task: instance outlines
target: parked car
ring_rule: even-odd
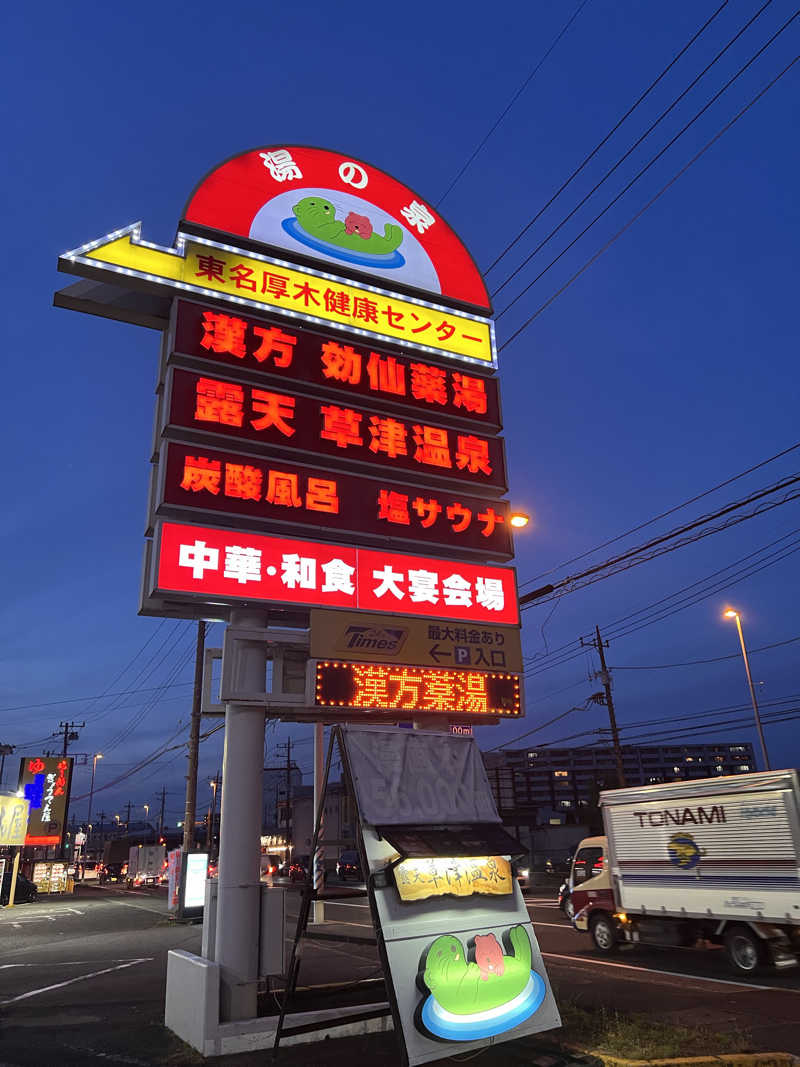
[[[356,881],[362,881],[362,874],[360,858],[358,852],[354,850],[346,850],[341,853],[336,865],[336,873],[338,878],[342,881],[349,879]]]
[[[529,887],[530,883],[530,869],[527,865],[523,865],[518,863],[514,863],[513,866],[514,875],[521,889],[525,889]]]
[[[117,862],[105,864],[100,868],[99,881],[101,885],[110,882],[119,882],[124,881],[127,877],[128,865],[127,861],[123,862]]]
[[[560,884],[558,895],[558,904],[567,919],[571,922],[574,914],[574,908],[571,896],[570,880],[568,879]]]
[[[260,877],[263,882],[279,874],[282,861],[278,855],[272,854],[262,854],[260,858]]]
[[[18,872],[15,893],[15,903],[19,903],[36,902],[38,895],[38,890],[36,885],[26,877]],[[11,876],[12,872],[8,871],[3,875],[2,884],[0,887],[0,905],[7,905],[10,897],[11,881]]]
[[[303,881],[307,878],[309,866],[309,855],[294,857],[288,867],[287,875],[291,882],[296,882]]]
[[[575,851],[574,846],[566,853],[559,856],[553,856],[545,858],[545,872],[549,874],[557,874],[566,877],[570,874],[572,866],[572,862]]]

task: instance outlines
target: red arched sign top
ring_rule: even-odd
[[[491,307],[485,284],[469,252],[451,228],[428,202],[386,173],[353,157],[322,149],[290,145],[260,147],[229,159],[207,175],[196,187],[183,213],[187,221],[320,260],[330,270],[355,270],[371,275],[379,286],[390,289],[396,283],[487,309]]]

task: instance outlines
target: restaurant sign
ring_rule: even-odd
[[[332,607],[438,618],[444,617],[465,622],[516,625],[519,619],[514,568],[432,558],[330,543],[312,542],[164,521],[157,524],[154,552],[144,597],[172,593],[218,602],[281,603],[314,607]]]
[[[19,788],[31,805],[25,844],[39,846],[59,846],[63,844],[66,814],[69,798],[73,762],[73,758],[64,756],[52,757],[39,756],[22,758],[20,769]]]

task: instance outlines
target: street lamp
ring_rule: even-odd
[[[103,758],[103,755],[98,753],[94,755],[93,759],[91,781],[88,810],[87,819],[87,826],[91,821],[92,808],[93,800],[93,795],[95,775],[97,760]]]
[[[513,512],[509,517],[510,525],[515,528],[523,528],[529,525],[530,521],[530,516],[522,512]]]
[[[731,608],[724,612],[724,618],[733,618],[736,622],[745,668],[762,754],[765,770],[771,770],[755,691],[752,679],[748,656],[739,613]]]

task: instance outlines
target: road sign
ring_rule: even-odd
[[[389,606],[394,614],[439,618],[444,614],[449,618],[482,625],[517,624],[519,619],[514,568],[409,555],[337,544],[303,541],[164,521],[157,525],[153,556],[145,581],[144,612],[158,614],[158,599],[175,593],[215,603],[276,603],[385,612]]]
[[[465,625],[463,621],[401,618],[396,615],[381,615],[314,609],[311,613],[311,635],[310,654],[312,658],[407,664],[434,667],[460,667],[486,670],[522,672],[522,657],[519,631],[518,627]]]
[[[59,257],[59,270],[129,285],[134,279],[163,289],[175,296],[186,293],[202,297],[222,297],[242,308],[265,309],[293,319],[353,332],[426,352],[440,353],[458,361],[496,367],[494,328],[491,320],[420,299],[400,297],[397,293],[364,284],[355,284],[343,278],[306,267],[302,269],[265,254],[179,231],[174,248],[164,247],[142,240],[139,222],[81,246]]]
[[[485,672],[456,669],[451,670],[375,663],[366,664],[337,661],[317,661],[315,671],[315,706],[335,710],[346,708],[355,711],[372,710],[385,716],[407,717],[416,715],[455,716],[459,718],[519,717],[522,713],[519,675],[505,672]]]
[[[167,345],[170,362],[197,364],[213,376],[225,373],[226,368],[234,368],[245,380],[248,376],[270,388],[285,388],[288,383],[301,383],[304,389],[321,390],[339,404],[374,402],[389,410],[412,411],[415,420],[454,421],[475,433],[500,430],[501,426],[497,380],[478,367],[457,368],[448,358],[430,353],[430,357],[406,356],[399,346],[376,345],[364,336],[346,340],[334,330],[317,330],[273,315],[256,317],[243,314],[241,310],[179,300],[175,304]]]

